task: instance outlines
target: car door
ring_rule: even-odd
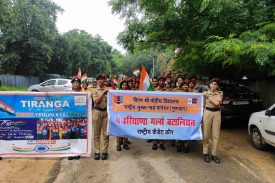
[[[68,85],[69,80],[62,79],[58,79],[57,81],[57,85],[54,87],[54,91],[58,92],[62,92],[67,90],[68,87],[69,89],[69,83]]]
[[[54,85],[56,84],[56,80],[55,79],[51,79],[51,80],[46,81],[39,86],[39,91],[44,92],[53,92],[54,90]]]
[[[265,135],[266,137],[264,138],[275,145],[275,104],[270,108],[268,109],[271,110],[271,116],[269,116],[265,115],[263,122],[263,126],[265,131]]]

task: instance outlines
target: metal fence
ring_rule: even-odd
[[[255,81],[248,81],[246,85],[247,87],[253,91],[255,91],[260,92],[261,98],[262,98],[264,107],[267,108],[271,106],[271,105],[275,103],[275,79],[273,78],[268,78],[270,79],[266,79]]]
[[[40,81],[39,77],[31,76],[14,75],[0,75],[1,86],[2,85],[10,86],[21,87],[27,87],[34,84],[38,84]]]

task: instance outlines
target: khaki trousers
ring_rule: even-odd
[[[203,126],[202,124],[203,130],[203,154],[209,154],[209,146],[211,142],[212,144],[212,148],[211,155],[216,156],[217,152],[218,145],[220,132],[221,120],[221,113],[222,112],[218,111],[213,112],[205,109],[204,111],[203,118]]]
[[[107,111],[103,111],[93,110],[93,130],[94,134],[93,138],[95,153],[100,153],[100,142],[101,132],[103,136],[103,146],[102,153],[108,153],[109,140],[109,136],[107,134],[107,122],[108,118]]]

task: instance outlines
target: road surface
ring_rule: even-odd
[[[202,141],[193,142],[191,146],[191,152],[186,154],[176,152],[175,147],[171,146],[169,142],[166,142],[167,151],[163,151],[159,150],[155,151],[151,150],[151,143],[147,143],[145,140],[131,139],[130,151],[123,150],[117,153],[115,146],[115,137],[111,138],[109,155],[109,159],[105,161],[100,160],[96,161],[91,158],[83,158],[79,160],[68,161],[67,159],[53,158],[49,159],[37,158],[6,158],[0,161],[1,166],[0,173],[0,182],[18,183],[17,182],[39,183],[43,182],[48,183],[80,183],[84,182],[99,183],[179,183],[198,183],[202,182],[207,183],[217,182],[230,183],[248,183],[256,183],[275,182],[275,148],[270,148],[266,151],[259,151],[253,148],[250,142],[246,128],[223,128],[221,132],[221,139],[219,149],[219,156],[222,164],[206,163],[202,160]]]

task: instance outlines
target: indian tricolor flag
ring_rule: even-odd
[[[78,78],[81,78],[81,68],[78,68],[78,75],[77,73]]]
[[[86,72],[85,74],[83,74],[81,78],[81,82],[85,82],[83,81],[87,80],[88,77]]]
[[[138,76],[140,74],[140,70],[139,69],[135,69],[134,71],[133,69],[133,75]]]
[[[120,84],[117,79],[113,77],[112,80],[116,86],[116,88],[119,88],[120,86]]]
[[[139,90],[146,91],[154,91],[153,87],[150,80],[149,76],[144,66],[142,65],[140,80]]]

